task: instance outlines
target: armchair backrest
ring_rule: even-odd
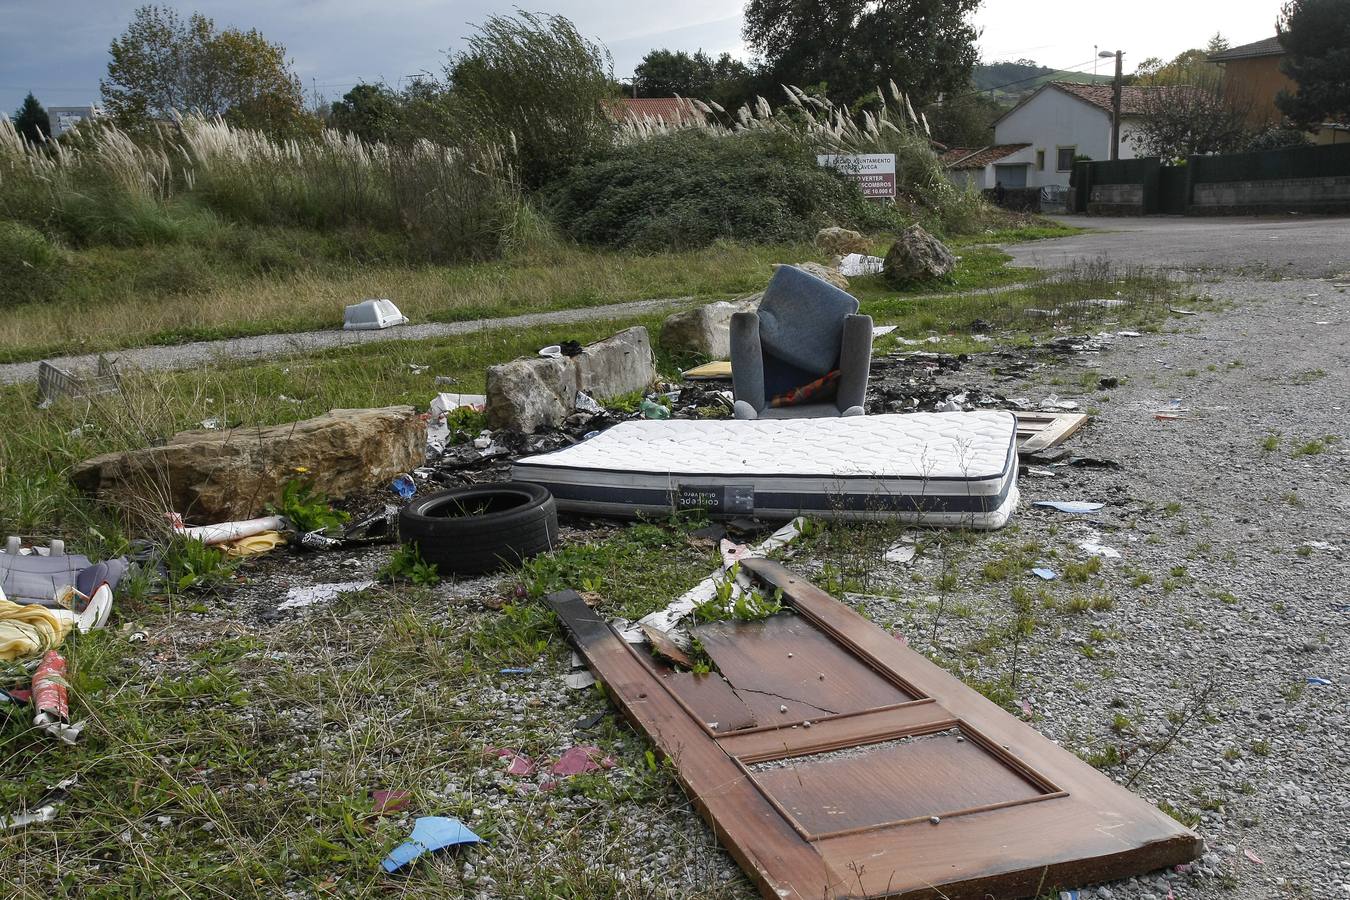
[[[850,294],[794,266],[781,265],[776,270],[765,290],[758,309],[760,340],[763,351],[796,367],[819,375],[834,369],[839,361],[844,318],[858,312],[860,302]]]

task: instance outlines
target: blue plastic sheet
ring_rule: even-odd
[[[482,839],[455,817],[421,817],[416,820],[410,837],[388,854],[381,864],[387,873],[392,873],[414,861],[425,853],[463,844],[481,843]]]

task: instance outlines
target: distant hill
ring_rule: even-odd
[[[1066,72],[1039,65],[1032,60],[1023,59],[1015,61],[1006,61],[977,65],[971,76],[977,90],[991,92],[985,95],[1001,103],[1015,103],[1048,81],[1056,80],[1083,83],[1109,82],[1113,76],[1109,73],[1095,76],[1090,73]],[[1111,63],[1103,59],[1103,67],[1110,69]]]

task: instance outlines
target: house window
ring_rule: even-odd
[[[1045,165],[1046,153],[1044,149],[1038,149],[1036,152],[1036,167],[1038,171],[1044,171]]]
[[[1061,147],[1057,149],[1057,171],[1062,172],[1067,172],[1072,170],[1076,149],[1075,145],[1068,147]]]

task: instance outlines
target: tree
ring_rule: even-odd
[[[948,97],[924,110],[933,139],[949,147],[975,147],[993,143],[994,130],[993,123],[1007,109],[983,92],[968,90]]]
[[[330,124],[333,128],[350,133],[370,142],[390,140],[398,129],[400,122],[400,97],[383,84],[358,84],[346,93],[340,101],[331,104]]]
[[[47,112],[30,91],[13,117],[14,124],[17,131],[30,142],[38,144],[50,137],[50,123]]]
[[[1141,80],[1144,89],[1142,103],[1143,109],[1133,142],[1139,154],[1169,159],[1194,155],[1231,152],[1241,149],[1247,141],[1246,123],[1252,100],[1228,87],[1218,66],[1192,56],[1199,51],[1187,51],[1157,73]]]
[[[965,89],[977,60],[976,31],[968,22],[968,16],[978,8],[981,0],[750,0],[745,10],[744,38],[762,60],[766,74],[776,82],[804,86],[824,83],[831,99],[848,105],[892,81],[917,100],[924,101]]]
[[[468,49],[451,57],[446,69],[455,106],[473,138],[514,148],[522,181],[535,188],[610,142],[614,128],[602,105],[614,97],[612,60],[607,50],[581,36],[571,21],[563,17],[518,12],[517,16],[491,16],[468,41]]]
[[[649,52],[635,69],[634,84],[640,97],[661,97],[680,96],[714,101],[725,109],[735,109],[750,98],[752,74],[748,66],[728,53],[723,53],[715,60],[701,50],[692,55],[685,52],[660,49]]]
[[[1278,108],[1296,125],[1306,128],[1332,121],[1343,121],[1350,117],[1350,4],[1344,0],[1291,0],[1283,6],[1277,27],[1280,42],[1285,51],[1280,69],[1298,84],[1296,93],[1282,91],[1276,100]]]
[[[171,118],[175,113],[198,112],[208,116],[223,116],[234,124],[276,132],[293,128],[302,118],[302,93],[299,80],[290,69],[283,45],[267,41],[257,30],[216,30],[213,20],[195,12],[185,21],[172,9],[148,4],[137,9],[125,32],[111,43],[107,77],[99,82],[104,105],[116,124],[132,129],[143,128],[153,120]]]
[[[1214,54],[1223,52],[1229,49],[1230,45],[1227,39],[1221,33],[1216,31],[1207,43],[1205,50],[1209,54]]]

